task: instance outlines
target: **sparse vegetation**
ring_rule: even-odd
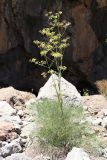
[[[57,106],[58,107],[57,111],[60,110],[60,112],[56,115],[60,117],[61,125],[60,127],[59,125],[59,130],[61,130],[59,133],[62,133],[62,137],[66,137],[67,137],[66,128],[66,122],[64,122],[68,119],[66,119],[62,102],[61,87],[61,79],[62,73],[66,70],[66,66],[63,65],[63,57],[65,49],[66,48],[69,46],[69,37],[66,36],[66,30],[71,24],[65,20],[62,20],[62,12],[60,11],[55,13],[51,12],[48,12],[45,16],[47,17],[48,21],[48,26],[39,31],[40,33],[43,37],[43,41],[36,40],[35,39],[34,44],[36,44],[40,50],[40,54],[42,59],[41,61],[36,60],[38,59],[33,58],[31,62],[32,62],[43,67],[47,68],[48,71],[42,73],[42,76],[46,78],[47,74],[56,74],[58,77],[57,83],[56,85],[54,78],[53,80],[54,86],[56,93],[58,103]],[[61,138],[58,141],[58,137],[57,140],[58,142],[66,145],[66,142],[63,142],[63,138]],[[57,124],[55,122],[55,126],[51,126],[57,128]],[[62,126],[64,130],[64,132],[62,132]],[[53,133],[52,135],[54,139],[55,138]],[[51,112],[51,106],[50,107],[50,114]],[[38,113],[40,113],[39,110],[38,108]],[[52,107],[53,105],[51,103]],[[46,110],[45,113],[47,112]],[[54,131],[53,129],[52,131]],[[58,115],[59,114],[61,115]],[[69,119],[68,120],[69,122]],[[64,138],[65,139],[67,138]]]
[[[86,88],[84,88],[83,91],[83,96],[88,96],[89,94],[89,90]]]
[[[58,102],[54,101],[44,101],[34,105],[36,104],[33,105],[34,109],[36,105],[37,112],[36,119],[39,125],[39,129],[35,136],[39,139],[38,140],[42,146],[43,147],[52,146],[54,147],[65,148],[66,151],[70,150],[73,146],[84,147],[88,150],[95,149],[97,150],[97,146],[98,147],[96,143],[96,135],[94,131],[91,127],[85,120],[85,113],[82,107],[68,106],[63,106],[63,114],[64,122],[62,121],[62,117],[60,107]]]
[[[73,147],[74,146],[79,146],[77,147],[85,146],[89,147],[96,143],[95,138],[96,138],[95,134],[88,123],[85,121],[84,116],[84,112],[82,108],[83,107],[71,106],[66,106],[62,103],[61,86],[61,79],[62,73],[66,70],[66,66],[63,65],[63,57],[65,49],[69,46],[69,37],[66,36],[66,30],[69,25],[70,27],[70,23],[65,20],[62,20],[62,12],[54,13],[50,12],[45,15],[48,19],[48,27],[43,28],[40,32],[43,37],[43,41],[36,40],[34,42],[38,47],[40,49],[41,61],[36,60],[38,59],[33,58],[31,61],[37,65],[47,68],[47,72],[42,73],[43,77],[47,76],[47,74],[56,74],[58,77],[58,86],[54,85],[56,92],[57,97],[57,101],[44,101],[39,103],[35,105],[37,109],[37,113],[36,118],[37,116],[39,127],[39,129],[36,135],[38,138],[39,142],[45,146],[62,147],[66,149],[67,151]],[[94,138],[94,144],[93,142],[93,137]],[[53,81],[54,83],[54,78]]]
[[[43,41],[35,40],[34,39],[34,44],[36,44],[40,50],[40,54],[42,59],[41,61],[36,60],[38,59],[33,58],[31,62],[35,63],[37,65],[47,68],[47,72],[43,72],[42,75],[44,77],[46,77],[48,73],[49,74],[53,74],[53,73],[57,75],[58,77],[58,86],[54,85],[56,92],[59,104],[60,104],[60,107],[62,107],[62,103],[61,88],[61,79],[62,73],[66,70],[66,66],[63,65],[63,57],[65,49],[66,48],[69,46],[69,38],[70,37],[66,36],[66,30],[71,24],[65,20],[62,20],[62,12],[60,11],[56,13],[50,12],[48,12],[45,16],[47,17],[48,21],[48,26],[43,28],[43,29],[39,31],[43,38]],[[61,109],[62,111],[62,108]]]

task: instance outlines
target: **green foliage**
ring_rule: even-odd
[[[66,139],[67,134],[66,131],[66,124],[67,118],[65,115],[63,106],[62,102],[61,87],[61,79],[62,73],[66,70],[66,66],[64,66],[62,62],[65,48],[67,48],[69,45],[69,37],[66,36],[66,30],[70,24],[70,23],[65,20],[62,20],[62,16],[61,18],[62,13],[60,10],[59,12],[53,13],[54,12],[49,12],[45,15],[48,19],[48,26],[39,31],[40,33],[43,37],[43,41],[36,40],[35,39],[34,44],[36,44],[40,50],[40,54],[43,59],[40,61],[36,60],[38,59],[33,58],[32,61],[34,63],[37,65],[39,65],[48,69],[48,71],[42,73],[43,77],[46,77],[48,73],[49,74],[56,74],[58,77],[58,87],[54,85],[57,97],[58,103],[59,104],[55,106],[55,108],[58,107],[56,111],[59,111],[56,113],[58,117],[59,115],[60,120],[59,121],[61,124],[62,128],[59,128],[60,132],[56,134],[63,133],[61,134],[59,139],[59,135],[53,134],[51,134],[51,129],[58,128],[57,123],[54,124],[56,125],[52,125],[50,129],[50,133],[53,138],[50,138],[50,141],[55,138],[56,135],[57,141],[54,143],[61,144],[66,145],[67,143],[63,140]],[[48,134],[45,129],[46,129],[44,124],[43,127],[42,133],[45,137],[46,134]],[[53,105],[51,103],[49,110],[50,108],[50,113]],[[39,107],[38,112],[40,114],[41,107],[40,109]],[[41,117],[42,120],[43,116],[43,114]],[[47,139],[49,135],[46,138],[48,142],[48,139]],[[53,80],[54,84],[55,84],[54,79]],[[40,135],[42,138],[41,132]],[[62,127],[64,130],[63,132]],[[52,118],[52,120],[51,123],[53,120]],[[54,70],[53,68],[54,66]],[[47,111],[46,112],[47,114]],[[69,121],[69,118],[68,119]]]
[[[63,147],[68,150],[72,148],[72,146],[78,146],[78,147],[82,146],[86,146],[87,149],[90,145],[91,147],[93,146],[92,142],[94,141],[95,144],[95,133],[86,121],[85,122],[84,115],[85,117],[82,107],[68,106],[64,106],[63,109],[63,115],[64,121],[62,121],[62,113],[60,109],[59,103],[54,101],[44,101],[35,106],[37,107],[37,113],[36,117],[40,125],[39,131],[38,131],[36,136],[37,136],[40,143],[44,146]]]
[[[61,90],[61,81],[62,71],[63,73],[65,69],[66,71],[66,65],[65,67],[62,63],[65,47],[66,49],[69,45],[69,37],[66,36],[65,33],[68,26],[70,26],[70,23],[65,20],[62,20],[62,16],[61,18],[62,13],[60,10],[59,12],[53,13],[54,12],[49,12],[45,15],[48,19],[48,26],[43,28],[43,29],[39,31],[43,37],[43,41],[35,40],[34,43],[35,44],[40,48],[40,54],[43,59],[44,60],[38,61],[37,59],[33,58],[32,61],[34,63],[41,66],[46,68],[48,69],[47,73],[45,72],[42,73],[43,77],[45,77],[48,75],[46,74],[51,74],[55,73],[58,77],[58,87],[55,86],[57,85],[54,85],[58,101],[58,102],[60,105],[60,109],[62,113],[62,121],[64,121],[63,112],[62,99]],[[56,69],[53,69],[53,65],[54,67]],[[54,83],[54,80],[53,81]]]
[[[91,140],[94,135],[94,134],[89,126],[84,120],[84,115],[83,111],[81,107],[65,106],[62,102],[62,97],[60,87],[61,89],[61,77],[62,73],[66,70],[66,66],[64,66],[62,62],[64,54],[65,48],[69,47],[69,37],[66,36],[66,30],[69,25],[70,27],[70,23],[65,20],[62,20],[62,12],[60,12],[54,13],[50,12],[46,14],[46,15],[48,19],[48,26],[43,28],[40,32],[40,33],[43,37],[43,41],[36,40],[35,39],[34,44],[36,44],[40,50],[40,54],[42,59],[43,60],[39,61],[33,57],[32,62],[43,67],[47,68],[48,72],[43,72],[42,74],[44,77],[48,75],[46,74],[51,74],[55,73],[58,77],[58,87],[54,86],[55,88],[58,101],[54,102],[53,101],[49,102],[45,101],[38,104],[37,107],[37,115],[40,126],[38,134],[36,135],[41,143],[45,145],[49,145],[57,147],[63,147],[67,149],[67,150],[71,148],[73,146],[79,146],[87,143],[87,141],[90,146],[91,144]]]
[[[66,71],[66,69],[65,65],[64,67],[62,63],[65,47],[66,49],[69,45],[69,36],[68,38],[65,34],[65,32],[69,25],[70,27],[70,23],[65,20],[62,20],[61,17],[62,13],[61,11],[56,13],[50,12],[49,12],[45,15],[48,19],[48,26],[43,28],[43,29],[39,31],[42,36],[43,36],[43,40],[42,41],[36,40],[34,40],[34,44],[36,44],[40,50],[40,54],[43,60],[41,61],[36,60],[38,59],[33,58],[32,61],[34,63],[37,65],[39,65],[48,69],[47,73],[45,73],[45,77],[48,73],[52,74],[53,72],[59,76],[59,74],[60,76],[65,69]],[[55,69],[54,71],[53,69],[53,65]]]
[[[83,96],[88,96],[89,94],[89,90],[85,88],[84,90],[83,88]]]

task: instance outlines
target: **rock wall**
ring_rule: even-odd
[[[84,88],[84,85],[91,84],[93,85],[96,80],[107,78],[107,54],[106,48],[107,46],[105,40],[106,40],[107,26],[107,0],[54,0],[56,1],[48,0],[2,0],[0,3],[0,86],[6,86],[11,85],[19,89],[26,90],[35,90],[36,93],[41,86],[42,86],[45,80],[41,76],[42,69],[29,63],[29,59],[35,56],[39,59],[38,49],[32,43],[34,39],[39,39],[41,38],[38,32],[39,29],[43,27],[45,23],[44,14],[45,11],[55,9],[57,6],[63,10],[63,18],[67,17],[68,21],[72,21],[72,27],[66,32],[71,38],[70,46],[65,52],[65,63],[68,68],[64,76],[71,82],[78,86],[78,85],[82,84]]]

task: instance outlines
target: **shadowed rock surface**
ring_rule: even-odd
[[[70,46],[65,52],[64,62],[68,69],[64,75],[67,80],[71,82],[78,87],[79,84],[79,89],[85,88],[94,89],[93,83],[97,80],[107,78],[107,46],[105,41],[106,37],[107,29],[107,1],[105,0],[61,0],[57,1],[47,0],[2,0],[0,3],[0,86],[7,86],[11,85],[19,89],[31,91],[37,94],[38,90],[46,81],[41,76],[42,69],[30,63],[29,64],[29,59],[33,57],[40,58],[38,53],[38,49],[32,43],[34,39],[41,39],[40,35],[38,32],[44,25],[46,23],[46,19],[44,17],[44,12],[55,9],[58,5],[63,12],[63,18],[67,18],[68,21],[72,22],[72,28],[67,29],[67,35],[71,36]]]

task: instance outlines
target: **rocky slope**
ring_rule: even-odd
[[[36,103],[39,99],[40,96],[36,97],[32,94],[28,92],[24,92],[16,90],[11,87],[6,88],[0,89],[0,160],[55,160],[65,160],[66,157],[64,150],[56,147],[51,150],[51,147],[49,151],[42,148],[38,145],[37,141],[32,133],[36,133],[38,129],[38,125],[39,125],[36,120],[36,117],[34,117],[36,108],[33,109],[33,105],[29,107],[34,101],[36,105]],[[67,82],[66,83],[67,88],[65,91],[64,96],[65,94],[68,96],[72,99],[72,103],[74,103],[74,97],[75,95],[75,100],[78,99],[78,101],[82,101],[83,107],[85,108],[86,112],[86,119],[93,127],[93,128],[98,135],[99,139],[100,137],[102,141],[101,149],[101,153],[100,156],[96,154],[95,156],[90,150],[89,156],[91,160],[106,160],[107,156],[107,106],[107,99],[100,95],[88,96],[78,97],[78,93],[75,87],[71,84]],[[76,156],[78,160],[81,160],[81,156],[85,156],[82,154],[76,150],[74,154],[70,156]],[[73,95],[69,94],[69,90],[71,88],[74,92],[71,94]],[[41,89],[45,91],[45,86]],[[44,97],[43,93],[41,99],[43,98],[45,98]],[[51,83],[52,82],[48,81],[48,86],[50,82]],[[49,94],[47,98],[51,98],[49,96]],[[70,159],[74,160],[74,157]],[[65,83],[64,81],[61,83]],[[66,160],[68,160],[69,156],[68,158]]]
[[[32,90],[36,93],[44,81],[40,75],[41,69],[34,65],[29,63],[29,59],[35,56],[39,59],[38,53],[38,49],[33,45],[32,41],[35,39],[41,39],[40,35],[38,34],[38,30],[45,24],[44,13],[47,10],[51,10],[56,8],[58,1],[46,0],[2,0],[0,3],[0,86],[5,86],[12,85],[19,89],[28,90]],[[77,87],[81,88],[90,87],[90,83],[93,85],[95,81],[100,79],[107,78],[107,61],[106,50],[107,46],[105,42],[106,37],[107,19],[107,0],[60,0],[58,5],[63,11],[63,17],[67,19],[72,22],[72,27],[66,32],[71,38],[70,47],[66,50],[65,55],[65,63],[68,67],[68,71],[64,74],[70,82],[74,83]]]

